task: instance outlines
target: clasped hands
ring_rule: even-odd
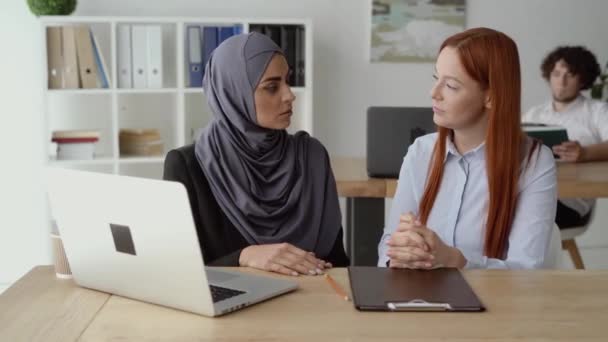
[[[242,250],[239,259],[239,265],[282,274],[294,276],[303,275],[318,275],[323,274],[325,270],[331,268],[332,264],[316,257],[314,253],[303,250],[289,243],[279,243],[275,244],[253,245],[247,247]]]
[[[410,212],[401,216],[397,229],[386,242],[388,247],[387,256],[390,257],[388,266],[394,268],[429,269],[444,267],[452,267],[463,268],[467,261],[459,250],[444,243],[434,231],[425,226]]]

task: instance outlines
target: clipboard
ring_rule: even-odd
[[[405,311],[478,312],[485,311],[485,308],[457,268],[442,268],[431,270],[400,269],[350,266],[348,270],[354,304],[357,309],[363,311],[391,311],[396,312]]]

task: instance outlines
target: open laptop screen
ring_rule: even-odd
[[[401,165],[409,147],[417,137],[437,131],[433,119],[433,112],[431,107],[369,107],[367,113],[367,170],[370,177],[398,178]]]

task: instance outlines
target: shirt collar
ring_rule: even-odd
[[[459,159],[464,158],[468,161],[475,159],[481,158],[485,158],[485,140],[478,146],[462,155],[460,153],[457,149],[453,142],[453,136],[451,133],[446,140],[446,151],[444,159],[444,163],[450,155]]]
[[[583,102],[586,98],[581,94],[579,94],[577,98],[570,102],[562,111],[558,112],[555,111],[554,105],[553,101],[550,102],[549,107],[552,112],[557,114],[561,113],[568,112],[575,108]]]

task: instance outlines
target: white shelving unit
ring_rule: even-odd
[[[164,152],[194,142],[194,132],[206,125],[212,116],[201,88],[190,88],[186,86],[188,69],[185,46],[187,25],[206,25],[211,26],[242,25],[243,32],[249,32],[250,25],[262,24],[273,25],[303,25],[305,32],[304,48],[305,54],[305,86],[291,88],[296,97],[290,132],[304,130],[313,135],[313,89],[312,40],[313,34],[312,21],[305,19],[285,19],[181,17],[106,17],[50,16],[41,18],[42,35],[46,47],[46,28],[52,26],[88,25],[96,37],[102,55],[106,62],[111,86],[107,89],[48,89],[45,81],[43,104],[44,135],[49,153],[48,164],[93,171],[154,178],[161,178],[164,155],[152,157],[120,157],[118,145],[118,133],[121,128],[159,128],[164,144]],[[163,87],[156,89],[126,89],[117,87],[117,26],[123,24],[153,24],[162,26],[163,68]],[[100,140],[96,145],[95,160],[55,160],[51,152],[54,146],[51,142],[52,130],[95,129],[101,132]],[[45,74],[47,69],[47,59],[45,55],[43,59]]]

